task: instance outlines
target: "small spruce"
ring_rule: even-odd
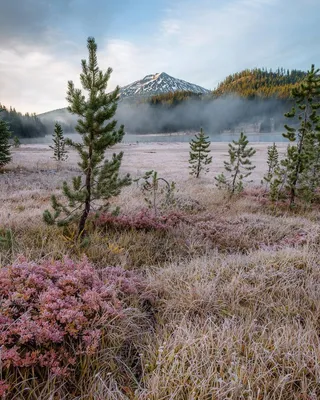
[[[251,158],[256,152],[252,147],[247,147],[249,142],[245,134],[242,131],[238,140],[238,141],[233,140],[229,145],[229,162],[224,161],[224,167],[227,172],[227,176],[223,173],[215,177],[217,183],[218,189],[227,188],[231,195],[241,192],[243,189],[243,185],[244,179],[248,177],[252,172],[252,170],[256,167],[252,165]]]
[[[212,158],[213,157],[209,156],[210,152],[210,144],[209,137],[205,135],[201,127],[200,133],[195,135],[195,138],[190,141],[190,151],[189,153],[190,157],[189,161],[191,172],[190,170],[190,175],[194,175],[197,178],[199,178],[201,171],[208,172],[209,168],[206,167],[212,162]]]
[[[57,122],[56,121],[54,132],[52,136],[53,144],[52,146],[48,146],[54,151],[53,159],[57,161],[66,161],[68,157],[68,153],[66,149],[66,144],[63,132],[61,125]]]

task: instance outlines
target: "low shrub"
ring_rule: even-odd
[[[10,387],[10,383],[25,379],[46,379],[50,376],[65,377],[78,368],[79,360],[84,356],[93,356],[99,349],[102,341],[108,341],[108,329],[119,320],[126,318],[126,309],[141,300],[144,287],[142,279],[132,272],[117,268],[106,268],[98,272],[84,259],[77,263],[69,259],[61,261],[44,261],[38,264],[21,259],[14,264],[0,269],[0,339],[2,374],[0,382],[0,394]]]
[[[152,230],[159,231],[165,231],[169,229],[178,225],[183,219],[183,215],[177,212],[173,212],[163,215],[156,215],[150,210],[145,209],[135,214],[125,215],[114,215],[111,213],[105,213],[100,215],[96,222],[96,226],[107,228],[129,230],[131,229],[148,231]]]

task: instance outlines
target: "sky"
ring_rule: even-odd
[[[212,89],[228,75],[246,68],[264,67],[268,68],[309,69],[312,63],[320,67],[320,33],[319,28],[320,0],[89,0],[0,0],[0,103],[8,107],[13,106],[19,111],[40,113],[67,106],[66,98],[67,80],[72,80],[79,86],[79,75],[81,71],[81,59],[87,58],[86,40],[90,36],[94,36],[98,45],[98,62],[102,70],[112,67],[113,71],[109,84],[110,91],[117,85],[123,86],[152,73],[165,72],[175,77]]]

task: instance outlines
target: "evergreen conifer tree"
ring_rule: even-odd
[[[231,194],[238,193],[243,190],[243,183],[244,179],[248,177],[251,173],[251,171],[256,167],[252,165],[251,158],[256,152],[252,147],[247,147],[249,142],[245,134],[242,131],[238,140],[238,141],[233,140],[229,145],[229,162],[224,162],[225,169],[228,173],[227,178],[224,173],[221,174],[216,177],[217,182],[217,186],[220,188],[226,187]]]
[[[13,144],[14,148],[19,148],[21,144],[19,138],[16,136],[14,136],[13,139]]]
[[[9,142],[9,139],[11,135],[11,133],[8,127],[7,123],[0,118],[0,168],[4,167],[7,164],[11,161],[11,152],[10,150],[11,146]],[[2,111],[0,108],[0,112]]]
[[[310,170],[307,177],[308,184],[308,191],[310,194],[310,200],[313,201],[317,190],[320,186],[320,130],[318,125],[314,132],[310,145],[312,145],[312,149],[311,166]]]
[[[319,111],[320,105],[319,101],[320,95],[320,81],[319,70],[312,65],[311,69],[300,86],[293,89],[292,94],[296,104],[289,113],[284,115],[288,118],[293,118],[297,117],[300,124],[298,128],[292,127],[286,124],[285,127],[287,132],[282,135],[290,141],[296,144],[288,146],[285,159],[281,161],[286,178],[285,188],[289,191],[290,206],[294,205],[297,195],[300,193],[305,199],[312,200],[319,169],[319,161],[320,119]]]
[[[54,154],[53,158],[57,161],[66,161],[68,157],[67,153],[68,153],[65,147],[65,139],[63,133],[63,131],[61,126],[62,125],[57,122],[56,121],[52,141],[53,139],[53,145],[48,147],[54,150]]]
[[[268,146],[268,157],[267,162],[268,166],[268,170],[266,174],[263,178],[263,181],[266,182],[266,188],[269,188],[268,187],[274,178],[277,171],[279,167],[279,156],[277,147],[275,143],[274,142],[272,146]]]
[[[202,171],[207,172],[210,170],[206,167],[212,162],[212,157],[209,156],[210,152],[210,144],[209,137],[205,135],[201,127],[200,133],[195,135],[195,139],[192,139],[190,143],[190,151],[189,153],[190,157],[189,161],[191,172],[190,170],[190,175],[194,175],[197,179]]]
[[[82,71],[80,78],[83,89],[88,93],[87,99],[80,89],[76,89],[73,82],[69,80],[67,98],[69,104],[68,111],[79,116],[76,129],[82,138],[82,143],[76,143],[67,138],[66,143],[74,148],[79,154],[81,160],[78,165],[82,171],[82,176],[74,177],[72,188],[67,182],[63,182],[63,193],[68,201],[67,205],[59,201],[56,197],[52,196],[53,215],[47,209],[44,213],[44,220],[51,225],[56,221],[60,226],[76,220],[78,224],[77,232],[77,238],[84,236],[88,216],[92,209],[101,210],[108,208],[108,200],[113,196],[118,195],[123,187],[132,183],[129,174],[120,179],[119,174],[123,153],[114,154],[110,160],[104,158],[106,150],[121,141],[124,135],[124,127],[116,128],[117,122],[113,118],[116,112],[119,93],[119,86],[111,93],[106,92],[108,82],[112,71],[110,67],[105,73],[99,69],[97,59],[97,46],[94,38],[88,37],[87,46],[89,54],[88,61],[82,59]]]

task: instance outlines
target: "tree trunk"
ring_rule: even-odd
[[[90,199],[88,196],[85,203],[85,207],[82,214],[79,222],[77,238],[81,238],[81,237],[85,236],[85,227],[86,221],[90,211]]]
[[[85,228],[86,221],[87,219],[90,211],[91,205],[91,165],[92,149],[90,146],[89,151],[89,166],[86,175],[86,186],[87,194],[85,203],[85,207],[81,216],[78,227],[78,231],[77,238],[81,238],[86,235]]]
[[[237,155],[238,159],[237,163],[236,170],[233,180],[232,185],[232,194],[234,194],[235,190],[235,184],[237,176],[238,175],[240,166],[239,167],[240,161],[240,148],[238,148]]]
[[[199,149],[198,156],[198,160],[197,169],[196,178],[199,178],[200,172],[201,163],[200,160],[200,151]]]

